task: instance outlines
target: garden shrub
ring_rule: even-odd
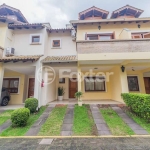
[[[150,96],[149,94],[145,94],[129,93],[122,93],[121,95],[124,101],[128,107],[130,107],[131,110],[139,116],[147,120],[148,121],[150,121]]]
[[[36,110],[38,106],[38,100],[35,98],[29,98],[25,100],[25,108],[28,108],[32,114],[33,113],[37,111]]]
[[[27,108],[21,108],[14,110],[11,115],[11,119],[12,123],[13,126],[17,126],[21,127],[26,125],[30,115],[30,110]]]

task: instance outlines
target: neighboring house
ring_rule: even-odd
[[[78,59],[78,72],[81,73],[89,72],[89,69],[92,69],[94,73],[99,72],[105,73],[108,72],[113,72],[114,74],[110,76],[108,83],[105,76],[98,75],[98,77],[101,82],[97,82],[96,75],[91,73],[92,79],[88,80],[89,74],[84,75],[84,79],[82,82],[78,82],[78,90],[84,93],[83,100],[105,100],[109,99],[118,101],[122,102],[121,93],[126,93],[130,92],[139,93],[145,93],[150,94],[150,18],[138,18],[144,11],[128,5],[114,11],[111,15],[110,19],[107,19],[109,12],[96,7],[92,7],[86,10],[79,13],[79,20],[74,20],[70,21],[70,22],[76,30],[77,34],[76,36]]]
[[[0,7],[0,15],[3,17],[0,17],[0,28],[1,34],[0,38],[2,39],[0,45],[4,50],[3,55],[0,59],[0,88],[5,87],[10,91],[11,95],[11,99],[9,103],[10,104],[22,104],[26,98],[30,97],[34,97],[39,98],[40,88],[40,84],[38,80],[35,80],[35,75],[41,64],[40,61],[40,57],[44,56],[47,46],[45,41],[47,33],[47,28],[51,28],[49,23],[41,24],[43,23],[37,24],[31,24],[27,22],[27,21],[20,11],[4,4]]]
[[[144,11],[127,5],[113,12],[110,19],[107,19],[109,12],[96,7],[92,7],[79,13],[79,20],[72,20],[70,25],[67,25],[65,29],[52,29],[49,23],[42,23],[30,24],[19,10],[18,10],[4,4],[0,6],[0,51],[0,88],[4,87],[8,88],[11,93],[11,100],[9,104],[20,104],[24,103],[25,99],[29,97],[36,97],[39,101],[39,107],[57,99],[57,90],[59,86],[65,88],[65,92],[64,99],[74,99],[75,92],[80,91],[84,92],[83,100],[114,100],[122,102],[121,93],[127,92],[146,93],[150,94],[150,18],[138,18],[142,13]]]

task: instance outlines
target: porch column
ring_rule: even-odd
[[[34,98],[38,99],[38,104],[39,102],[38,106],[39,105],[38,107],[41,107],[42,106],[41,99],[41,84],[39,80],[42,75],[42,70],[40,73],[39,70],[42,65],[40,62],[41,61],[38,61],[35,68],[35,80],[34,93]]]
[[[129,89],[128,89],[127,73],[126,70],[123,73],[120,68],[121,89],[122,88],[122,93],[129,93]],[[121,67],[120,67],[121,68]]]
[[[81,91],[81,69],[78,63],[78,91]]]
[[[2,63],[0,63],[0,89],[2,89],[3,81],[4,72],[4,68]],[[0,98],[1,96],[1,91],[0,93]]]

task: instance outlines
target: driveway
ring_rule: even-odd
[[[24,106],[24,104],[19,104],[21,105],[10,105],[4,106],[0,106],[0,110],[14,110],[19,108],[23,108]]]
[[[54,139],[51,144],[52,145],[42,145],[38,144],[40,143],[42,139],[14,139],[0,139],[0,150],[149,150],[150,148],[150,137],[148,138],[141,137],[135,138],[127,137],[123,138],[120,137],[116,138],[64,138]]]

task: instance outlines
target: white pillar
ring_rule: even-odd
[[[78,91],[81,91],[81,69],[79,65],[78,66]]]
[[[4,72],[4,68],[2,62],[0,65],[0,89],[2,89],[3,82]],[[0,93],[0,98],[1,96],[1,91]]]

